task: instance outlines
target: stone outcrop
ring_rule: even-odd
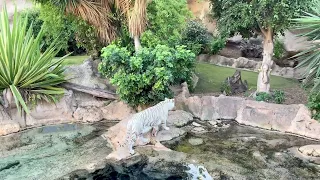
[[[248,59],[244,57],[240,57],[236,59],[234,58],[230,58],[218,55],[201,54],[196,59],[200,62],[205,62],[216,65],[242,69],[258,72],[262,64],[262,62]],[[272,68],[271,75],[279,76],[287,78],[293,78],[297,79],[301,78],[301,69],[296,69],[289,67],[281,67],[277,65],[276,66],[275,62]]]
[[[73,115],[74,111],[74,108],[72,107],[73,101],[73,92],[71,91],[66,91],[64,97],[55,104],[53,103],[42,102],[38,103],[35,107],[31,109],[30,115],[26,115],[26,126],[40,126],[44,125],[53,124],[68,123],[74,121]]]
[[[309,156],[316,157],[320,157],[320,146],[319,144],[315,144],[313,145],[309,145],[303,146],[297,149],[303,154]]]
[[[201,97],[197,96],[185,97],[183,96],[190,93],[182,91],[176,103],[180,106],[176,108],[189,112],[201,120],[206,121],[221,119],[225,119],[236,120],[238,123],[251,126],[288,133],[290,133],[316,139],[320,139],[320,123],[312,118],[310,112],[306,106],[301,104],[286,105],[274,104],[270,103],[253,101],[238,97],[232,97],[221,95],[219,97],[211,96],[205,96]],[[182,86],[186,89],[186,85]]]
[[[69,83],[71,83],[83,86],[96,88],[103,89],[111,91],[115,91],[115,87],[111,86],[108,79],[104,78],[102,78],[101,74],[97,71],[98,67],[98,64],[101,62],[98,60],[93,60],[90,58],[86,60],[85,60],[83,64],[79,65],[73,65],[66,68],[65,72],[64,72]]]
[[[0,136],[6,135],[8,134],[15,133],[20,131],[20,127],[19,123],[12,121],[14,120],[9,119],[8,120],[0,121]]]
[[[167,122],[168,126],[182,127],[188,124],[193,120],[193,118],[192,114],[189,113],[181,110],[176,110],[178,111],[170,111],[169,114]]]
[[[240,70],[236,70],[236,72],[231,76],[226,78],[225,83],[230,87],[231,93],[232,94],[236,94],[246,92],[248,89],[248,84],[246,80],[242,81],[241,75],[241,71]],[[226,93],[225,91],[224,93]]]
[[[249,39],[251,40],[242,40],[240,44],[240,49],[243,57],[254,58],[261,58],[263,57],[262,52],[263,54],[263,47],[261,41],[258,40],[260,39],[254,40],[256,41]]]

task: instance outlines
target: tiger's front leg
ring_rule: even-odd
[[[155,145],[157,142],[156,137],[159,130],[159,128],[160,127],[156,126],[152,128],[150,140],[151,144]]]
[[[129,138],[127,144],[128,142],[128,147],[129,153],[133,155],[134,153],[133,147],[135,142],[136,142],[137,136],[134,132]]]

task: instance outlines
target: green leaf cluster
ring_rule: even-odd
[[[5,6],[4,6],[0,15],[0,90],[6,90],[12,94],[14,98],[17,107],[20,111],[22,106],[24,111],[28,113],[29,109],[25,100],[32,96],[38,99],[49,101],[55,101],[57,96],[64,94],[64,89],[57,87],[60,83],[64,82],[63,68],[62,64],[64,57],[56,60],[53,59],[59,50],[59,46],[56,45],[56,41],[51,42],[50,46],[43,52],[40,51],[42,39],[44,32],[42,28],[40,30],[37,36],[33,36],[33,25],[27,28],[28,20],[27,18],[22,18],[15,10],[12,26],[10,29],[8,14]]]
[[[173,95],[169,87],[171,85],[186,81],[191,82],[191,75],[194,69],[195,55],[190,50],[186,50],[184,46],[178,46],[174,49],[164,45],[158,45],[153,48],[141,48],[139,51],[132,55],[125,47],[119,47],[114,44],[112,44],[102,49],[102,55],[103,59],[98,68],[100,72],[111,80],[111,83],[117,86],[117,92],[121,99],[132,105],[147,104],[157,102]]]
[[[311,93],[313,94],[310,94],[308,99],[308,103],[307,105],[310,110],[311,110],[312,114],[312,118],[317,119],[315,120],[320,120],[320,94],[315,93]]]
[[[61,51],[56,55],[61,56],[73,51],[73,55],[88,53],[96,55],[98,54],[103,45],[98,38],[94,27],[90,25],[82,19],[71,15],[66,15],[57,7],[49,3],[44,3],[39,7],[32,9],[28,9],[22,12],[21,11],[21,16],[26,17],[28,16],[28,28],[32,23],[33,27],[33,33],[36,37],[43,25],[44,35],[42,39],[43,46],[41,51],[44,51],[50,44],[54,40],[56,39],[57,45],[61,46]]]
[[[147,30],[142,34],[141,38],[141,42],[142,46],[149,47],[155,47],[159,44],[166,45],[172,47],[180,43],[181,39],[181,34],[185,27],[186,27],[187,19],[191,17],[191,13],[188,8],[186,0],[176,0],[172,1],[164,0],[153,0],[148,4],[147,11],[147,15],[148,23]]]
[[[206,27],[199,21],[197,20],[191,20],[190,22],[189,20],[186,26],[186,27],[182,33],[182,35],[181,44],[186,45],[188,49],[195,53],[197,55],[201,53],[207,46],[209,43],[209,35],[208,35]]]
[[[291,19],[298,16],[300,13],[310,7],[310,3],[314,0],[209,0],[211,1],[213,17],[218,19],[218,28],[220,32],[223,36],[227,36],[232,35],[236,32],[240,32],[244,36],[248,36],[254,32],[261,32],[261,29],[267,29],[268,27],[272,28],[273,33],[275,34],[284,30],[289,27]]]
[[[282,104],[285,100],[285,95],[284,91],[280,90],[273,90],[275,91],[271,93],[273,94],[271,94],[264,92],[260,92],[256,94],[256,98],[255,96],[256,101],[273,102],[278,104]]]

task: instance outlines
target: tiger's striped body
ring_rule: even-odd
[[[162,101],[154,106],[146,109],[134,115],[133,116],[129,121],[127,125],[127,132],[125,141],[125,145],[128,147],[130,154],[134,154],[133,146],[137,139],[138,137],[145,144],[149,143],[150,139],[145,138],[144,139],[143,134],[147,133],[151,133],[151,136],[155,137],[159,129],[159,126],[166,130],[169,130],[169,127],[166,126],[166,122],[168,117],[168,112],[173,109],[175,105],[174,103],[174,99],[167,99],[167,98],[163,101]]]

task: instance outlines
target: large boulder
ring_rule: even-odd
[[[93,61],[90,57],[88,60],[84,61],[84,63],[80,65],[73,65],[66,68],[65,72],[64,72],[67,78],[68,82],[79,85],[89,87],[104,89],[111,91],[115,91],[115,87],[111,86],[108,79],[104,78],[103,79],[100,73],[99,75],[98,68],[99,60],[95,60]]]
[[[201,96],[203,97],[195,96],[184,96],[188,90],[183,90],[179,96],[179,106],[175,108],[189,112],[195,117],[201,120],[208,121],[220,119],[228,119],[235,120],[241,124],[272,130],[273,130],[300,135],[316,139],[320,139],[320,123],[317,121],[311,118],[311,114],[307,107],[301,104],[285,105],[254,101],[238,97],[232,97],[221,95],[219,97],[211,96]]]
[[[292,120],[291,118],[291,126],[288,127],[286,131],[287,132],[300,135],[317,139],[320,139],[320,123],[317,121],[311,118],[311,113],[305,105],[301,104],[298,107],[298,109],[295,114],[295,116]]]
[[[252,58],[262,58],[263,56],[263,48],[261,42],[262,41],[256,40],[251,40],[247,41],[243,40],[242,41],[240,45],[240,49],[243,57]]]
[[[292,121],[295,117],[299,107],[298,105],[285,105],[273,104],[269,103],[246,100],[243,107],[238,110],[237,114],[236,121],[242,124],[259,127],[266,129],[271,129],[278,130],[284,132],[290,127]]]
[[[188,124],[193,120],[193,118],[192,114],[181,110],[177,110],[175,111],[170,111],[169,114],[167,122],[168,126],[182,127]]]
[[[319,144],[315,144],[313,145],[309,145],[303,146],[298,149],[302,154],[309,156],[316,157],[320,157],[320,146]]]
[[[44,125],[53,124],[67,123],[75,121],[73,117],[74,108],[73,105],[73,91],[69,90],[71,91],[66,91],[65,94],[62,99],[59,100],[56,104],[52,103],[42,102],[38,103],[35,107],[31,109],[30,115],[26,115],[26,126],[40,126]]]
[[[196,117],[200,118],[201,120],[205,120],[228,119],[235,119],[237,116],[237,111],[243,106],[244,100],[243,98],[235,97],[222,96],[218,97],[210,96],[204,96],[202,97],[194,96],[186,99],[185,103],[186,107],[186,110],[190,112]]]
[[[9,120],[1,120],[0,123],[0,136],[6,135],[20,131],[20,127],[19,123],[13,121],[13,120],[7,119]]]

